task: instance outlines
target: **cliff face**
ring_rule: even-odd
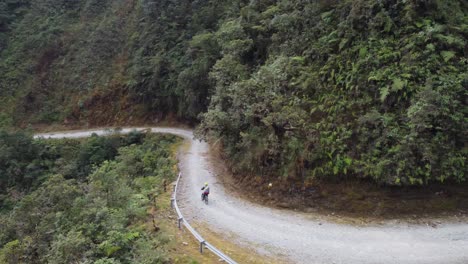
[[[466,1],[433,0],[287,1],[214,1],[84,0],[80,1],[50,0],[44,1],[10,0],[0,5],[0,125],[5,126],[31,123],[86,122],[93,124],[120,124],[134,120],[154,120],[169,116],[200,123],[199,134],[219,139],[237,172],[292,178],[302,182],[317,178],[338,180],[351,177],[369,178],[381,183],[393,185],[412,185],[432,182],[463,181],[466,177],[466,151],[467,123],[466,90],[468,83],[467,49],[468,21]]]

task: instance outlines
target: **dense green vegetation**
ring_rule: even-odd
[[[317,1],[310,3],[299,1],[282,1],[276,4],[250,5],[243,9],[241,18],[223,23],[217,34],[231,34],[238,31],[237,36],[231,36],[228,46],[239,41],[251,41],[251,45],[239,45],[247,51],[236,49],[247,57],[253,54],[266,59],[265,63],[246,74],[250,67],[242,57],[229,50],[223,50],[224,57],[216,63],[211,74],[216,83],[216,91],[212,98],[209,112],[203,116],[202,130],[221,139],[237,167],[244,171],[282,176],[297,176],[301,180],[312,178],[342,179],[348,177],[371,178],[378,182],[393,185],[411,185],[450,181],[460,182],[466,179],[466,158],[467,114],[466,97],[468,82],[467,40],[468,4],[463,1]],[[262,50],[268,51],[260,56]]]
[[[53,0],[42,1],[8,0],[0,5],[0,103],[0,124],[4,126],[32,123],[73,122],[105,124],[174,116],[192,122],[201,122],[199,134],[221,143],[236,172],[289,179],[302,183],[318,178],[336,181],[349,178],[362,178],[389,185],[421,185],[433,182],[461,182],[467,179],[466,163],[468,62],[467,58],[468,20],[468,2],[461,0],[322,0],[310,1],[298,0],[214,1],[85,0],[79,1]]]
[[[108,138],[95,136],[85,140],[34,140],[28,135],[1,132],[0,137],[1,186],[0,195],[0,263],[170,263],[167,244],[169,240],[168,234],[163,231],[155,232],[151,231],[148,224],[149,210],[158,196],[163,193],[164,185],[174,179],[175,173],[174,145],[178,140],[172,136],[134,133],[127,137],[117,135]]]

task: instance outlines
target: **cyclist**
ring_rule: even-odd
[[[204,186],[200,189],[203,191],[202,196],[202,200],[203,200],[208,197],[209,193],[210,193],[210,189],[207,182],[205,182]]]

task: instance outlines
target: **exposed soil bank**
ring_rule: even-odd
[[[231,177],[226,181],[231,182],[234,190],[249,199],[265,205],[281,208],[294,209],[306,212],[320,212],[324,214],[335,214],[350,217],[365,217],[377,220],[382,219],[404,219],[408,220],[422,218],[435,218],[455,216],[468,217],[468,186],[464,185],[443,186],[439,185],[405,188],[395,188],[379,187],[367,182],[351,181],[339,183],[330,183],[318,182],[313,186],[305,188],[297,187],[289,182],[271,181],[267,179],[245,178],[236,178],[228,174],[223,177]],[[268,183],[272,183],[271,188]]]
[[[455,218],[468,219],[468,183],[460,184],[435,184],[427,186],[413,187],[390,187],[380,186],[365,180],[349,180],[335,183],[318,180],[306,183],[292,179],[280,179],[271,177],[233,174],[228,168],[229,161],[223,159],[220,149],[212,144],[210,157],[212,166],[228,190],[233,194],[266,206],[275,207],[281,209],[291,209],[308,213],[317,212],[327,215],[347,218],[351,222],[361,223],[364,218],[366,222],[379,222],[385,220],[399,220],[407,222],[418,222],[422,219]]]

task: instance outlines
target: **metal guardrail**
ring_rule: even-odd
[[[230,264],[238,264],[236,262],[226,255],[221,251],[206,241],[185,219],[182,214],[177,204],[177,190],[181,176],[183,174],[179,173],[176,183],[173,190],[173,195],[171,199],[171,207],[174,208],[177,213],[178,219],[178,226],[180,230],[183,224],[192,235],[199,241],[200,245],[200,253],[203,253],[203,247],[208,249],[219,257],[226,262]]]

